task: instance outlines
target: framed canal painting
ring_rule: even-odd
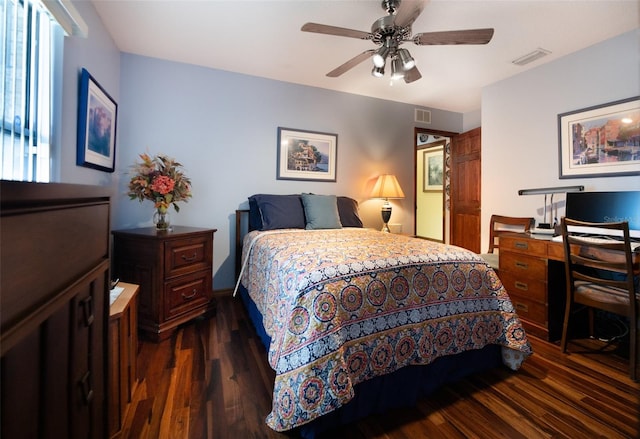
[[[569,112],[558,115],[559,149],[559,178],[605,177],[610,176],[640,175],[640,96]]]

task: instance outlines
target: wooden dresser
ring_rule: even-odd
[[[215,302],[212,289],[212,271],[214,234],[217,230],[179,226],[174,226],[172,231],[156,231],[154,227],[114,231],[114,275],[124,281],[140,285],[138,317],[139,330],[141,335],[153,341],[160,341],[170,336],[178,326],[200,315],[215,313]]]
[[[123,289],[110,305],[109,324],[109,434],[112,438],[121,430],[126,413],[137,384],[137,305],[139,286],[121,282],[116,286]]]
[[[105,438],[107,434],[107,380],[109,289],[109,232],[110,200],[107,188],[66,184],[52,184],[1,181],[0,186],[0,253],[1,358],[1,419],[0,436],[4,439],[21,438]]]
[[[499,268],[499,276],[502,281],[527,332],[548,340],[558,340],[561,336],[566,296],[565,291],[564,255],[562,243],[551,241],[549,236],[536,237],[529,234],[513,233],[506,233],[500,235]]]

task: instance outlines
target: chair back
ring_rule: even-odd
[[[567,292],[574,295],[577,289],[589,294],[571,298],[575,301],[590,306],[588,302],[607,301],[606,294],[615,294],[624,298],[623,302],[615,300],[610,303],[596,303],[595,307],[626,316],[635,318],[637,306],[630,306],[636,301],[634,288],[634,277],[639,271],[638,263],[633,264],[631,245],[628,222],[592,223],[564,218],[562,224],[562,230],[565,255],[565,265],[567,284]]]
[[[593,223],[580,221],[564,217],[561,224],[565,257],[566,283],[566,306],[561,345],[562,352],[566,352],[569,321],[575,303],[584,306],[591,310],[598,309],[624,316],[629,319],[630,349],[630,375],[633,380],[637,380],[638,330],[638,316],[640,304],[640,294],[636,292],[640,266],[637,255],[634,260],[628,222]],[[590,311],[590,332],[593,336],[593,312]]]
[[[513,217],[498,215],[492,215],[490,221],[490,225],[489,246],[488,253],[494,253],[494,250],[499,248],[499,235],[504,232],[528,232],[535,224],[535,219],[531,217]]]

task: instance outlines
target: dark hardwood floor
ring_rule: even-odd
[[[626,360],[609,352],[612,346],[595,353],[587,348],[591,341],[570,344],[570,355],[562,355],[557,345],[531,337],[534,353],[517,373],[500,368],[476,375],[442,389],[412,408],[388,412],[324,434],[323,438],[602,438],[640,438],[640,384],[632,382],[628,376]],[[160,343],[140,342],[138,356],[139,381],[119,438],[286,438],[292,436],[274,432],[263,423],[271,407],[271,387],[275,376],[268,365],[263,347],[258,340],[239,299],[218,298],[217,316],[208,320],[197,320],[179,329],[174,336]]]

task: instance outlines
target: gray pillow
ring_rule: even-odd
[[[344,196],[338,196],[337,198],[338,210],[341,223],[343,227],[357,227],[362,228],[363,226],[362,220],[360,219],[358,211],[358,202],[351,198]]]
[[[342,228],[338,211],[337,203],[337,199],[335,195],[325,195],[303,194],[301,195],[306,221],[306,229],[337,229]]]

